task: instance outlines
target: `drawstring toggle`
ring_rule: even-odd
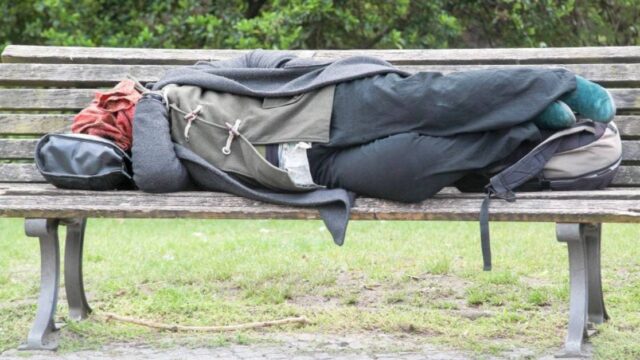
[[[184,137],[187,142],[189,142],[189,131],[191,127],[193,121],[197,118],[198,114],[202,111],[202,107],[203,106],[199,105],[194,110],[184,115],[184,119],[187,121],[187,125],[185,127],[184,133]]]
[[[225,124],[229,131],[229,134],[225,145],[222,149],[222,153],[225,155],[229,155],[231,152],[231,144],[235,137],[240,136],[240,134],[238,130],[240,125],[241,121],[240,119],[237,119],[234,124],[233,126],[225,121]]]

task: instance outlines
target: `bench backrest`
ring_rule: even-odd
[[[23,46],[10,45],[3,50],[0,68],[0,182],[43,182],[32,161],[34,148],[38,137],[47,132],[68,132],[74,114],[89,103],[96,89],[112,87],[129,73],[144,82],[157,80],[166,69],[179,65],[188,65],[200,60],[220,60],[240,55],[246,51],[232,50],[180,50]],[[499,66],[542,66],[565,67],[610,89],[619,109],[615,120],[622,134],[624,145],[623,164],[614,182],[615,186],[640,187],[640,47],[597,47],[593,48],[502,49],[414,50],[308,50],[292,51],[302,57],[324,58],[337,58],[355,55],[371,55],[380,57],[408,71],[438,71],[443,73]]]

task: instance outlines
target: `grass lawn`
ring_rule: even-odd
[[[259,332],[384,332],[424,337],[426,342],[489,355],[520,346],[542,352],[559,349],[564,340],[568,311],[568,272],[566,245],[556,242],[553,223],[492,223],[494,272],[483,273],[477,222],[351,222],[345,246],[336,247],[320,221],[255,221],[145,220],[89,219],[85,245],[85,283],[90,303],[96,312],[106,311],[160,322],[190,325],[220,325],[304,315],[313,322],[309,325],[264,329]],[[605,224],[603,231],[603,278],[606,304],[612,318],[592,340],[598,359],[640,359],[640,225]],[[25,238],[21,219],[0,219],[0,350],[16,347],[25,337],[34,315],[39,282],[39,254],[36,239]],[[95,316],[88,321],[70,324],[62,331],[61,351],[93,348],[109,342],[143,342],[167,346],[175,344],[214,345],[228,341],[251,342],[253,333],[206,335],[159,332],[132,325],[105,321]],[[61,300],[57,317],[64,319],[67,305]]]

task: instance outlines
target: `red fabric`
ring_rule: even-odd
[[[106,92],[96,92],[95,98],[88,107],[84,109],[74,117],[74,121],[71,128],[73,133],[81,133],[99,136],[107,138],[113,141],[125,151],[130,149],[132,138],[132,123],[137,102],[141,98],[141,94],[136,90],[134,81],[128,79],[120,82],[111,90]]]

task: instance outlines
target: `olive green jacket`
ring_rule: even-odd
[[[317,90],[294,96],[275,98],[257,98],[207,90],[194,86],[167,85],[163,90],[169,105],[171,126],[171,134],[173,141],[191,150],[212,164],[224,171],[236,174],[272,189],[290,191],[307,191],[320,186],[299,186],[292,181],[286,171],[274,166],[266,160],[264,145],[297,142],[301,141],[319,143],[329,142],[329,131],[335,85],[331,85]],[[237,134],[230,139],[229,128],[237,123]],[[191,112],[198,109],[197,114]]]

